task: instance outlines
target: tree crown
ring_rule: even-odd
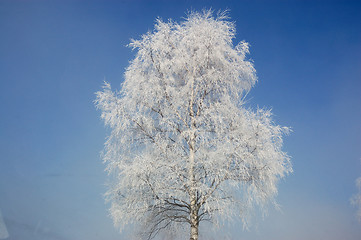
[[[249,45],[243,41],[234,47],[232,42],[235,36],[235,26],[223,13],[214,18],[211,11],[200,13],[193,12],[181,23],[157,19],[154,31],[143,35],[140,40],[132,40],[129,46],[137,50],[136,55],[125,72],[125,79],[119,92],[113,92],[109,84],[105,84],[103,91],[97,93],[97,107],[102,110],[102,117],[112,131],[105,145],[104,160],[107,164],[107,170],[113,173],[116,179],[108,192],[108,196],[112,204],[110,212],[115,222],[121,226],[133,222],[143,222],[148,228],[148,236],[152,237],[160,230],[176,224],[188,223],[192,226],[204,220],[209,220],[216,224],[239,215],[247,223],[247,212],[255,205],[263,206],[277,194],[276,182],[292,170],[288,155],[282,151],[282,136],[290,129],[273,124],[270,110],[258,109],[254,111],[244,106],[244,98],[257,79],[253,65],[246,57],[249,52]]]

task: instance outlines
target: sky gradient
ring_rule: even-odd
[[[95,92],[100,90],[104,80],[110,82],[114,88],[119,88],[126,67],[135,54],[125,45],[152,29],[156,18],[182,20],[188,10],[200,10],[211,7],[214,11],[229,9],[231,20],[236,22],[237,35],[234,44],[244,40],[250,43],[250,57],[254,62],[259,81],[251,91],[248,100],[250,106],[272,108],[276,124],[292,127],[293,131],[285,140],[284,149],[292,158],[294,172],[280,182],[277,200],[281,207],[281,211],[271,210],[264,220],[256,215],[249,231],[243,231],[239,221],[217,233],[203,233],[206,239],[217,239],[226,235],[231,239],[303,240],[336,239],[361,240],[361,223],[356,220],[356,210],[348,200],[357,192],[355,181],[361,174],[361,1],[139,1],[2,1],[0,3],[0,100],[0,210],[10,236],[8,239],[87,240],[108,239],[127,239],[127,233],[119,234],[109,218],[103,196],[106,190],[107,177],[100,156],[107,132],[94,105]]]

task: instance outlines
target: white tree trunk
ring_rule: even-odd
[[[193,104],[194,102],[194,83],[195,69],[193,69],[192,84],[192,89],[190,103],[189,108],[189,112],[191,119],[191,128],[193,132],[190,138],[189,146],[190,152],[190,164],[189,168],[190,186],[190,217],[191,227],[190,240],[198,240],[198,227],[199,223],[198,218],[197,193],[196,188],[195,169],[195,137],[196,139],[195,132],[196,128],[195,124]]]
[[[199,226],[198,211],[197,201],[196,190],[196,185],[194,171],[194,164],[195,166],[194,157],[194,138],[191,139],[190,148],[190,172],[189,170],[191,186],[190,187],[190,213],[191,229],[190,240],[198,240],[198,224]]]
[[[191,233],[190,240],[198,240],[198,224],[196,225],[191,225]]]

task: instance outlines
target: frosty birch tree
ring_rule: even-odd
[[[199,223],[206,220],[218,225],[239,216],[246,225],[248,219],[246,214],[255,206],[264,207],[277,194],[277,181],[292,170],[288,156],[281,150],[283,134],[287,133],[289,129],[273,124],[270,110],[258,109],[253,111],[245,107],[244,98],[257,80],[253,64],[245,58],[249,51],[248,44],[243,41],[234,47],[232,43],[235,36],[235,27],[225,14],[218,14],[215,18],[210,10],[199,13],[193,12],[181,23],[157,20],[153,31],[142,36],[140,40],[133,40],[129,46],[137,50],[136,55],[125,72],[125,78],[120,91],[113,92],[109,84],[105,84],[103,91],[97,93],[96,105],[102,112],[102,118],[111,129],[111,133],[105,144],[104,160],[107,164],[107,170],[113,174],[115,179],[107,194],[111,204],[110,213],[115,223],[122,229],[125,225],[133,223],[143,223],[146,228],[146,237],[150,239],[160,231],[175,226],[190,226],[190,240],[198,240]]]

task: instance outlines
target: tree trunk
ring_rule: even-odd
[[[191,231],[190,240],[198,240],[198,220],[197,223],[193,224],[193,220],[191,226]]]
[[[190,106],[189,106],[191,121],[191,128],[193,132],[190,138],[189,147],[190,151],[189,160],[190,167],[189,165],[190,188],[190,217],[191,227],[190,240],[198,240],[198,230],[199,222],[198,215],[197,194],[196,186],[195,171],[194,173],[195,167],[195,141],[196,137],[195,132],[196,127],[195,122],[193,105],[194,101],[194,77],[192,79],[192,88]],[[193,76],[196,76],[194,72],[195,68],[193,71]]]
[[[190,213],[191,231],[190,240],[198,240],[198,228],[199,224],[198,213],[197,199],[196,190],[196,186],[194,170],[194,137],[191,141],[190,160],[190,172],[189,170],[191,183],[190,190]]]
[[[190,145],[190,166],[189,170],[190,180],[190,215],[191,229],[190,240],[198,240],[198,230],[199,222],[198,215],[197,196],[196,191],[197,193],[196,186],[195,174],[194,170],[195,164],[194,153],[195,139],[194,134],[191,138]]]

